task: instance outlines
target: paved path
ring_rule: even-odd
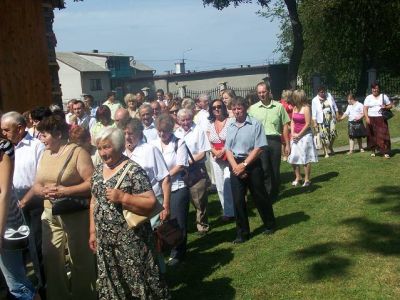
[[[335,154],[336,153],[345,152],[349,151],[349,145],[344,145],[346,146],[334,147]],[[400,141],[400,137],[394,137],[396,138],[391,138],[391,142],[393,143],[398,142]],[[323,150],[318,150],[319,155],[323,155],[324,154]],[[358,149],[358,145],[359,144],[355,143],[355,150],[357,153]],[[363,146],[365,149],[367,145],[366,142],[363,142]]]

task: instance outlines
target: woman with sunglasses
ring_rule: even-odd
[[[217,191],[222,206],[223,212],[222,220],[226,222],[234,219],[234,211],[232,193],[231,189],[229,163],[226,158],[224,145],[225,144],[227,129],[233,120],[228,114],[227,108],[224,102],[219,99],[214,99],[209,106],[209,123],[207,131],[207,135],[211,145],[211,151],[212,155],[211,162],[214,171]]]
[[[179,102],[175,100],[174,100],[168,105],[167,110],[169,114],[173,119],[175,123],[173,130],[174,131],[178,128],[179,128],[180,125],[179,125],[177,116],[178,112],[181,107],[181,106]]]

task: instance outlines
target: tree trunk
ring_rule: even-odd
[[[297,76],[302,57],[303,52],[304,48],[303,31],[302,25],[300,21],[298,13],[296,0],[285,0],[285,4],[286,4],[291,22],[293,34],[293,49],[290,58],[288,69],[288,85],[291,89],[295,89],[297,84]]]

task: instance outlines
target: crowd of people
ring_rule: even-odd
[[[172,94],[157,89],[156,99],[149,101],[142,92],[126,94],[123,106],[112,91],[102,105],[96,106],[92,95],[87,95],[81,100],[69,100],[66,113],[56,105],[35,108],[22,114],[15,111],[4,113],[1,117],[0,162],[0,224],[1,240],[0,267],[12,295],[18,299],[169,299],[170,295],[164,277],[166,267],[174,267],[185,259],[187,251],[187,232],[190,202],[195,207],[196,215],[195,223],[199,235],[204,236],[211,230],[208,218],[208,194],[211,184],[215,186],[221,205],[221,222],[236,222],[236,236],[232,238],[234,245],[246,242],[251,236],[247,208],[247,191],[250,193],[264,225],[264,235],[274,234],[277,227],[272,204],[279,198],[281,160],[293,165],[294,179],[291,185],[307,187],[311,185],[311,164],[318,161],[317,148],[320,144],[326,158],[334,154],[333,144],[336,136],[336,123],[348,116],[349,126],[350,154],[354,152],[354,140],[358,142],[359,150],[363,152],[361,137],[366,137],[373,157],[379,149],[384,158],[390,158],[390,139],[387,120],[382,117],[382,110],[392,108],[387,96],[380,93],[379,84],[372,84],[372,94],[365,99],[364,106],[349,94],[347,109],[341,117],[333,97],[322,86],[310,103],[303,90],[283,91],[281,101],[274,100],[269,86],[262,82],[256,85],[256,93],[243,98],[235,95],[234,90],[223,90],[218,98],[212,100],[208,94],[200,94],[196,100],[189,98],[174,98]],[[167,219],[176,219],[184,238],[166,254],[155,247],[154,230]],[[26,248],[12,249],[8,244],[11,235],[20,235],[29,227],[28,248],[40,291],[36,290],[26,275]],[[125,210],[150,219],[132,228],[125,219]],[[159,214],[153,214],[158,201],[164,208]],[[301,165],[304,169],[304,177],[301,173]]]

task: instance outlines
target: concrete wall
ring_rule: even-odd
[[[91,94],[96,102],[101,103],[105,101],[107,94],[111,89],[111,85],[110,76],[108,72],[85,72],[81,74],[82,78],[82,92],[85,94]],[[99,79],[101,80],[102,90],[94,91],[93,92],[90,88],[90,80],[93,79]]]
[[[82,90],[81,76],[79,71],[65,64],[59,60],[57,60],[59,67],[59,78],[61,86],[62,95],[62,99],[63,103],[65,103],[74,98],[79,99],[83,93]]]

